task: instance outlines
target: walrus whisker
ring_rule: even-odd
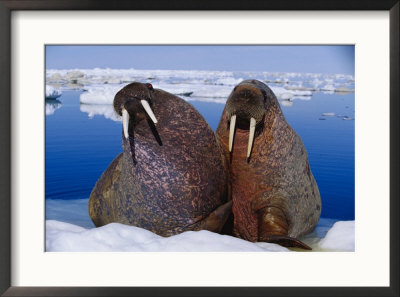
[[[156,125],[157,121],[157,120],[149,104],[146,100],[141,100],[141,103],[144,109],[151,119]]]
[[[129,137],[128,129],[129,121],[129,114],[125,108],[122,108],[122,115],[123,129],[124,135],[126,139]]]
[[[233,151],[232,150],[233,141],[235,128],[236,119],[236,115],[232,115],[230,120],[230,124],[229,139],[229,152]]]
[[[253,144],[255,132],[256,122],[256,120],[252,117],[250,121],[250,129],[249,133],[248,148],[247,155],[247,159],[248,161],[251,153],[251,152]]]

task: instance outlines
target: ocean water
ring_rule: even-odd
[[[110,104],[114,93],[124,82],[114,85],[104,84],[97,82],[73,88],[65,84],[55,85],[62,91],[62,95],[56,99],[46,100],[45,179],[46,219],[58,220],[86,227],[92,227],[87,209],[87,200],[94,185],[102,173],[121,151],[121,139],[122,123],[114,113]],[[308,154],[311,168],[320,190],[322,201],[322,217],[336,220],[354,220],[355,213],[354,172],[354,92],[334,92],[330,86],[343,79],[340,75],[333,83],[331,78],[326,79],[329,84],[317,81],[328,88],[324,90],[303,91],[299,86],[307,86],[307,79],[300,80],[297,76],[293,80],[298,90],[290,91],[284,89],[281,80],[270,85],[276,92],[286,119],[303,140]],[[195,93],[208,88],[205,80],[189,77],[189,82],[177,81],[173,75],[166,76],[159,75],[160,80],[152,78],[152,82],[155,88],[172,89],[177,93],[193,90],[194,94],[186,98],[204,117],[214,131],[218,124],[228,92],[241,80],[244,75],[235,76],[231,79],[214,80],[215,84],[210,84],[220,96],[216,97],[192,97]],[[109,93],[108,98],[100,98],[98,94]],[[88,100],[93,104],[82,104]],[[90,101],[99,98],[97,103]],[[49,70],[48,75],[55,74]]]

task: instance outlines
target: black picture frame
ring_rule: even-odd
[[[399,296],[399,177],[399,133],[400,129],[399,112],[399,30],[400,26],[399,19],[400,4],[398,0],[366,0],[362,1],[354,0],[305,0],[301,1],[295,0],[274,1],[252,0],[243,1],[233,0],[206,0],[198,1],[176,0],[171,1],[159,0],[146,1],[112,0],[14,0],[6,1],[0,0],[0,140],[0,278],[0,293],[4,296]],[[390,12],[390,287],[384,287],[11,287],[11,217],[10,213],[11,197],[11,158],[12,154],[11,139],[11,42],[11,12],[19,10],[127,10],[135,10],[381,10]],[[378,234],[371,234],[371,241],[380,239]]]

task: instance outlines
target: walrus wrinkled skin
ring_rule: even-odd
[[[216,232],[220,231],[231,212],[231,201],[227,201],[227,186],[228,174],[222,150],[216,139],[215,134],[200,114],[189,104],[178,97],[159,89],[153,89],[151,84],[132,83],[120,90],[114,98],[114,110],[123,117],[123,126],[122,141],[123,153],[116,157],[97,182],[90,196],[89,205],[89,213],[94,225],[99,226],[114,222],[141,227],[163,236],[170,236],[184,231],[205,229]]]
[[[301,139],[286,121],[276,98],[268,86],[258,80],[245,80],[235,87],[228,99],[217,130],[217,137],[221,144],[229,167],[233,206],[232,209],[234,218],[233,235],[253,242],[260,241],[277,243],[284,246],[311,249],[306,245],[296,238],[311,232],[319,221],[321,210],[321,202],[319,190],[310,168],[307,153]],[[231,146],[229,142],[229,131],[232,131]],[[249,136],[254,129],[254,140]]]

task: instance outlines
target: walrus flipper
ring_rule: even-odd
[[[226,203],[220,206],[210,213],[210,215],[201,221],[198,227],[198,230],[206,230],[219,233],[221,231],[229,217],[231,213],[232,209],[232,200],[231,200]]]
[[[295,238],[288,236],[288,223],[283,211],[277,207],[266,207],[257,211],[258,217],[258,242],[265,242],[276,243],[282,246],[289,247],[295,247],[304,249],[308,250],[312,250],[312,248]]]
[[[259,241],[267,242],[272,243],[276,243],[282,246],[300,248],[308,250],[312,250],[312,248],[307,245],[299,240],[298,239],[283,235],[270,235],[259,239]]]

